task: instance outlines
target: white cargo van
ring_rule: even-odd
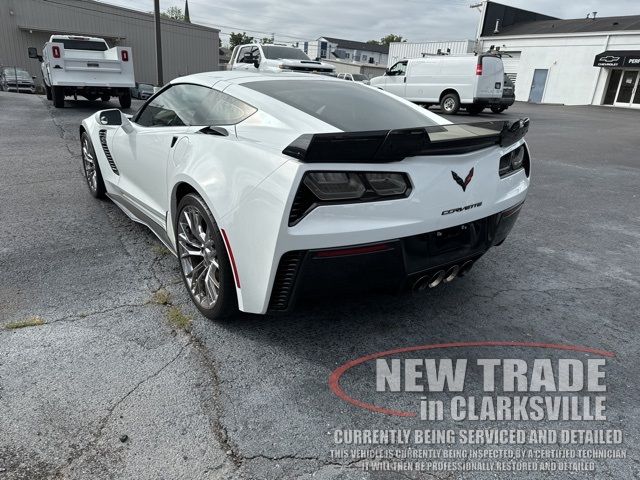
[[[439,104],[445,113],[454,114],[462,107],[472,114],[478,114],[484,108],[502,97],[503,79],[503,65],[500,56],[485,54],[475,56],[449,56],[439,55],[399,61],[387,70],[384,76],[372,78],[370,85],[397,95],[413,102],[426,106]]]

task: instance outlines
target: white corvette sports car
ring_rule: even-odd
[[[178,257],[186,287],[199,310],[208,318],[219,318],[238,310],[255,313],[290,309],[298,296],[319,291],[362,289],[427,289],[463,276],[490,247],[502,243],[517,219],[529,186],[530,156],[523,138],[529,127],[528,119],[456,125],[424,109],[385,92],[361,84],[308,74],[260,74],[238,71],[195,74],[174,80],[148,100],[132,118],[116,110],[103,110],[85,119],[80,128],[83,163],[89,189],[95,197],[109,196],[131,218],[148,226]]]

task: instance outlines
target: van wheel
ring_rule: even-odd
[[[442,110],[447,114],[456,114],[460,107],[460,101],[459,96],[455,93],[446,93],[442,98],[440,104]]]
[[[484,107],[475,105],[470,105],[466,107],[466,109],[469,115],[477,115],[483,111],[484,109]]]
[[[64,88],[59,86],[53,86],[52,89],[52,97],[53,103],[55,108],[64,108],[65,95],[64,94]]]
[[[52,92],[51,87],[50,87],[45,84],[45,92],[47,100],[52,100]]]
[[[502,113],[505,109],[506,111],[506,107],[501,107],[503,106],[497,107],[493,106],[495,107],[491,107],[491,111],[494,113]]]

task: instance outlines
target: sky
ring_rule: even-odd
[[[362,41],[380,38],[391,33],[401,36],[411,42],[474,39],[480,12],[470,7],[474,0],[387,0],[383,1],[359,0],[239,0],[232,1],[189,0],[191,22],[215,27],[221,30],[221,38],[224,44],[228,43],[229,33],[246,31],[248,35],[260,38],[275,35],[276,42],[303,42],[325,36]],[[561,18],[585,18],[588,12],[598,11],[598,17],[640,14],[640,0],[524,0],[505,0],[501,3]],[[98,0],[143,11],[153,11],[153,0]],[[160,0],[161,9],[165,10],[171,6],[184,7],[184,0]]]

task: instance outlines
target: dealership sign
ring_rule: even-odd
[[[632,67],[640,68],[640,51],[623,52],[607,51],[596,56],[594,62],[594,66],[601,67]]]

